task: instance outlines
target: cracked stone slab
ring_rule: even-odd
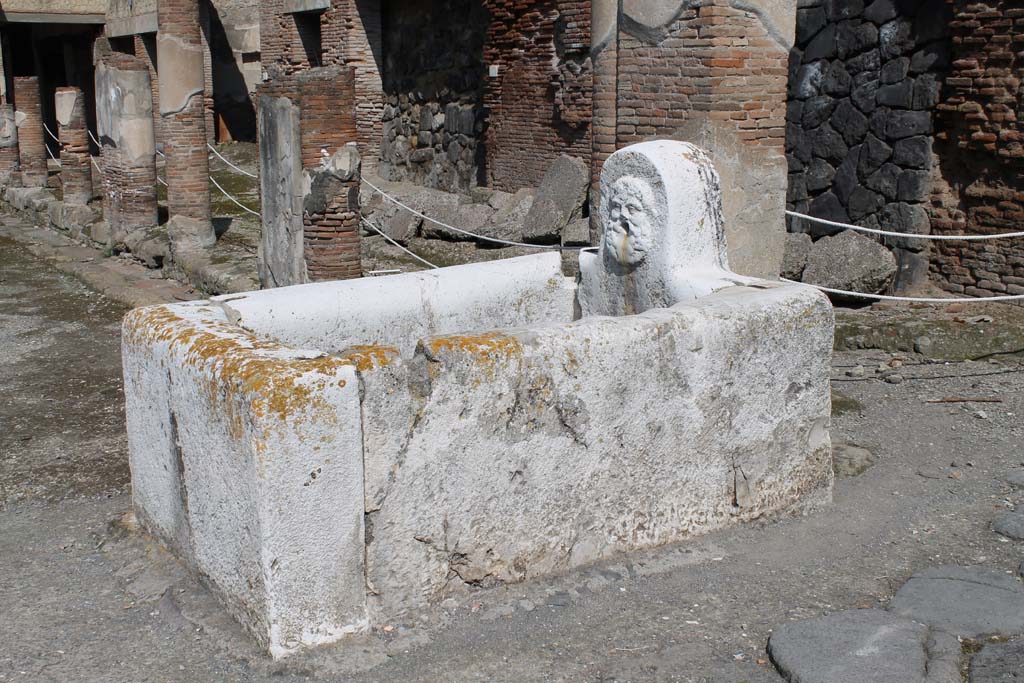
[[[1012,642],[987,644],[972,660],[969,671],[969,677],[970,683],[1006,683],[1024,681],[1024,639]]]
[[[1006,514],[995,520],[992,525],[993,531],[1005,537],[1017,540],[1024,540],[1024,513],[1016,512]]]
[[[991,569],[949,565],[927,569],[912,576],[895,595],[887,608],[895,615],[912,619],[960,636],[973,637],[984,635],[996,635],[1009,636],[1024,633],[1024,584],[1015,576]]]
[[[792,683],[947,683],[959,681],[960,646],[956,638],[944,633],[931,631],[928,626],[898,617],[879,609],[848,610],[822,617],[786,624],[776,628],[769,641],[768,649],[774,663],[782,675]]]

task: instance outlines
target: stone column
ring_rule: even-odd
[[[38,77],[14,77],[15,119],[18,130],[19,159],[21,171],[22,184],[26,187],[46,187],[48,172],[41,107],[39,82]]]
[[[198,0],[161,0],[158,4],[157,60],[159,77],[159,99],[166,167],[169,220],[168,229],[174,249],[212,246],[216,240],[210,213],[209,168],[206,126],[203,43],[201,35]]]
[[[103,57],[96,67],[97,127],[101,148],[101,166],[103,174],[104,215],[110,227],[110,247],[127,244],[134,236],[158,225],[156,189],[157,183],[150,74],[144,62],[128,54],[112,53]]]
[[[15,112],[13,104],[0,104],[0,182],[6,183],[18,168],[19,162],[18,131],[15,122]],[[0,81],[4,80],[0,73]]]
[[[61,166],[60,177],[63,190],[63,200],[65,204],[84,205],[91,199],[93,193],[88,133],[86,128],[85,103],[82,91],[76,87],[63,87],[56,90],[55,97],[56,116],[59,126],[58,133],[61,144]]]
[[[618,52],[619,0],[593,0],[591,6],[591,57],[593,72],[593,86],[591,136],[592,143],[591,166],[591,188],[598,188],[600,172],[604,162],[616,149]],[[596,244],[599,237],[598,214],[599,193],[593,190],[590,195],[591,209],[591,244]]]

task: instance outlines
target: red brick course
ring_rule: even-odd
[[[17,112],[24,117],[18,128],[19,156],[22,182],[25,187],[46,187],[48,173],[47,166],[47,155],[42,124],[41,97],[38,77],[31,77],[14,77],[14,103]]]
[[[321,161],[349,143],[358,141],[359,135],[356,127],[355,96],[356,81],[354,68],[333,66],[280,75],[260,85],[258,89],[259,96],[286,97],[299,106],[300,112],[301,155],[303,168],[312,172],[321,167]],[[359,175],[327,202],[325,211],[321,213],[304,213],[304,253],[308,278],[313,281],[361,277],[358,191]]]
[[[590,161],[591,144],[589,123],[592,115],[592,80],[588,55],[590,47],[590,2],[578,0],[543,0],[532,2],[520,0],[487,0],[485,4],[492,14],[484,54],[485,65],[499,70],[497,78],[488,78],[484,96],[484,105],[489,111],[485,141],[487,184],[499,190],[510,191],[538,185],[552,162],[562,153]],[[559,62],[573,62],[579,65],[580,73],[569,73],[556,67]]]
[[[1024,230],[1024,131],[1019,120],[1024,94],[1021,81],[1024,67],[1024,9],[1018,0],[996,0],[982,3],[954,2],[955,17],[952,23],[952,63],[935,116],[937,161],[934,165],[930,212],[933,234],[988,234]],[[1024,293],[1024,238],[972,242],[937,241],[932,251],[931,272],[947,291],[975,296]]]
[[[183,110],[163,115],[161,128],[166,158],[167,205],[170,217],[183,216],[207,223],[211,223],[209,177],[206,97],[201,94],[192,96]],[[187,44],[196,46],[208,53],[201,35],[199,5],[198,0],[159,0],[158,9],[160,32],[167,36],[173,36]],[[171,66],[158,64],[159,69]]]
[[[92,197],[93,192],[89,140],[86,126],[85,103],[81,89],[74,87],[57,88],[57,94],[68,93],[74,97],[74,106],[67,125],[59,124],[58,133],[61,145],[60,158],[61,163],[60,174],[63,201],[67,204],[85,205]]]

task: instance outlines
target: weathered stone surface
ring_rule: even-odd
[[[869,189],[859,186],[854,189],[849,198],[848,205],[848,212],[852,221],[857,221],[879,210],[885,203],[884,198]]]
[[[849,149],[842,136],[828,124],[824,124],[812,133],[812,145],[815,156],[839,164],[845,159]]]
[[[978,637],[984,635],[998,635],[1007,636],[1024,633],[1024,587],[1019,579],[999,571],[977,567],[965,567],[949,565],[927,569],[913,575],[895,595],[887,608],[893,613],[963,637]]]
[[[857,172],[859,161],[861,147],[858,146],[849,152],[839,165],[834,178],[832,190],[837,198],[845,205],[849,200],[850,195],[858,187],[859,183]]]
[[[1005,477],[1005,481],[1013,487],[1016,488],[1024,488],[1024,470],[1016,470],[1011,472]]]
[[[807,262],[808,255],[812,245],[812,240],[809,234],[803,233],[787,233],[784,255],[781,273],[782,277],[799,282]]]
[[[523,225],[534,201],[534,193],[532,189],[526,188],[515,193],[505,205],[493,215],[492,220],[481,228],[480,234],[484,236],[519,242],[523,241]],[[495,243],[480,239],[481,246],[495,246]]]
[[[849,477],[856,476],[864,472],[876,462],[876,456],[868,449],[851,444],[843,443],[833,443],[833,470],[838,477]]]
[[[262,96],[259,102],[259,144],[261,207],[262,228],[260,238],[258,266],[261,285],[266,288],[299,284],[307,281],[304,257],[302,205],[303,197],[299,107],[287,98]]]
[[[827,20],[824,9],[819,6],[814,7],[797,8],[797,24],[800,28],[801,34],[808,36],[816,37],[821,29],[825,27]],[[806,61],[812,61],[810,60],[805,57]]]
[[[912,30],[912,23],[907,19],[898,17],[881,26],[879,32],[879,40],[882,59],[890,59],[906,53],[913,49],[915,42]]]
[[[873,112],[877,106],[876,97],[879,84],[878,80],[868,80],[863,83],[855,87],[851,93],[851,100],[858,109],[865,114],[869,114]]]
[[[809,209],[809,215],[831,221],[845,223],[849,223],[850,219],[845,208],[833,192],[827,192],[820,195],[811,202]],[[843,229],[815,222],[809,222],[809,231],[812,237],[817,237],[836,234]]]
[[[1000,517],[993,522],[992,527],[993,531],[1003,536],[1016,540],[1024,540],[1024,513],[1018,512],[1006,514]]]
[[[824,76],[824,71],[828,62],[823,60],[801,66],[796,74],[795,78],[791,79],[790,88],[793,96],[799,99],[806,99],[819,94]]]
[[[904,80],[890,85],[884,85],[879,88],[876,95],[876,100],[878,104],[897,108],[910,108],[913,101],[913,94],[914,80]]]
[[[886,85],[897,84],[903,81],[906,77],[909,71],[910,59],[906,57],[901,57],[889,60],[881,69],[879,77],[882,84]]]
[[[879,169],[884,163],[890,159],[893,153],[893,148],[872,134],[868,134],[865,138],[858,160],[858,176],[865,179]]]
[[[814,192],[820,191],[831,186],[836,172],[832,166],[822,159],[818,158],[814,158],[807,166],[804,175],[807,190]]]
[[[854,146],[862,140],[868,129],[868,119],[852,103],[849,99],[843,99],[836,108],[829,121],[833,129],[839,131],[848,146]]]
[[[887,136],[892,139],[899,139],[919,135],[931,133],[932,129],[931,112],[923,111],[894,111],[889,113],[886,128]]]
[[[851,230],[846,230],[837,235],[820,239],[813,244],[803,276],[804,282],[832,288],[865,293],[880,293],[887,288],[896,271],[896,260],[890,251],[878,243]]]
[[[570,221],[580,217],[590,183],[590,170],[582,160],[566,155],[560,155],[550,167],[539,187],[530,210],[525,219],[522,235],[529,241],[540,241],[545,242],[557,240],[560,232]]]
[[[931,188],[930,181],[930,175],[928,171],[914,170],[904,170],[900,175],[898,179],[897,194],[897,200],[909,202],[920,202],[925,200],[928,196]]]
[[[836,53],[835,28],[835,24],[830,24],[823,30],[818,33],[808,44],[804,51],[803,59],[807,62],[811,62],[820,59],[827,59],[833,57]]]
[[[898,13],[894,0],[873,0],[864,11],[863,17],[877,25],[881,25],[896,17]]]
[[[987,644],[972,658],[969,669],[970,683],[1018,683],[1024,679],[1024,640],[1017,640],[1012,642]]]
[[[852,78],[841,61],[833,61],[826,71],[821,84],[822,91],[834,97],[844,97],[848,95],[852,86]]]
[[[959,645],[956,639],[945,634],[930,632],[927,626],[896,617],[881,610],[866,609],[846,611],[823,617],[785,624],[775,628],[768,644],[768,649],[774,663],[785,678],[797,683],[959,683]]]
[[[806,129],[811,129],[816,128],[827,120],[832,114],[836,105],[836,100],[827,96],[818,96],[808,99],[803,103],[802,114],[802,126]]]
[[[885,163],[877,171],[866,178],[865,185],[871,189],[880,193],[890,200],[896,199],[898,194],[898,184],[901,171],[899,167],[891,163]]]
[[[923,135],[905,138],[897,141],[893,147],[893,162],[902,167],[916,169],[926,169],[930,167],[932,155],[932,143],[930,137]]]

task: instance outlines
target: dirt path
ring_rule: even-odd
[[[952,364],[920,364],[910,356],[900,385],[878,379],[869,371],[889,356],[848,351],[835,357],[837,401],[832,436],[870,448],[879,461],[859,477],[837,480],[834,504],[814,515],[773,520],[622,558],[544,581],[474,592],[440,606],[422,619],[278,663],[263,658],[205,590],[185,574],[166,553],[119,522],[129,507],[121,402],[118,321],[124,309],[0,239],[0,579],[0,681],[594,681],[781,681],[764,652],[773,625],[843,609],[883,605],[912,571],[942,563],[979,564],[1014,573],[1024,557],[1024,546],[992,533],[990,520],[1023,500],[1002,478],[1024,464],[1024,373],[1018,360]],[[953,396],[996,398],[1002,403],[934,404],[925,401]],[[844,371],[860,364],[869,370],[865,378],[847,377]]]

